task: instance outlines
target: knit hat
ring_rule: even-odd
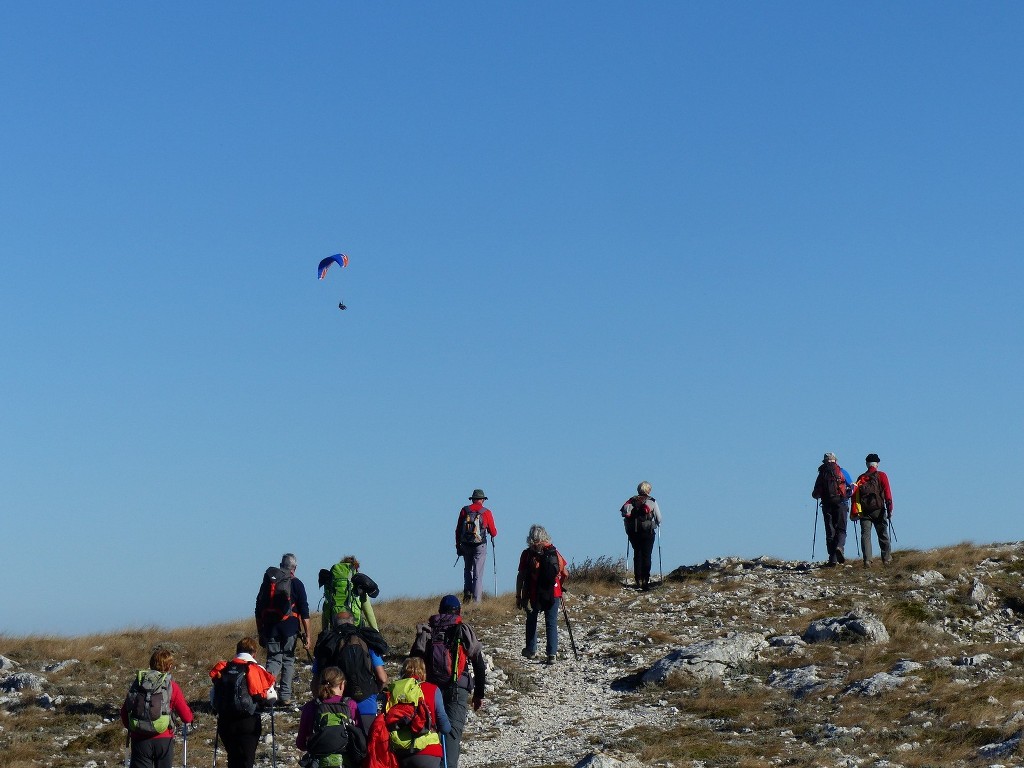
[[[867,454],[865,461],[867,464],[874,463],[879,463],[880,461],[879,455],[875,453]]]
[[[456,596],[450,594],[443,597],[440,602],[439,609],[439,613],[444,614],[458,614],[461,610],[461,606],[460,602]]]

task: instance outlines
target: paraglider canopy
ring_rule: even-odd
[[[321,260],[318,266],[318,279],[324,279],[330,266],[335,263],[343,267],[347,267],[349,259],[346,254],[339,253],[332,255]]]

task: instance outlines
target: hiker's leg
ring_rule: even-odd
[[[474,548],[465,545],[463,546],[464,578],[463,603],[473,595],[475,584],[474,568],[475,564]]]
[[[641,553],[641,568],[640,579],[645,584],[649,583],[652,564],[652,557],[655,541],[655,534],[653,531],[648,534],[637,534],[637,551]]]
[[[173,759],[173,738],[150,738],[132,741],[130,768],[171,768]]]
[[[557,655],[558,641],[558,621],[560,602],[560,598],[554,598],[553,604],[549,608],[545,609],[546,639],[546,652],[549,657]]]
[[[826,546],[830,564],[836,562],[835,550],[836,532],[836,524],[835,522],[837,505],[827,502],[822,502],[822,509]]]
[[[878,540],[881,558],[884,564],[892,561],[889,528],[889,521],[883,509],[879,514],[879,519],[875,524]]]
[[[469,693],[466,689],[455,686],[450,686],[443,694],[444,705],[451,724],[451,734],[446,738],[447,760],[448,768],[457,768],[461,747],[461,742],[468,713],[468,703]]]
[[[295,652],[297,635],[293,635],[282,641],[282,667],[279,694],[279,698],[281,702],[289,702],[293,697],[292,685],[295,669]]]
[[[526,641],[525,646],[526,654],[530,656],[536,654],[537,642],[537,628],[539,607],[529,601],[527,605],[526,624]]]
[[[269,674],[275,677],[279,687],[280,685],[280,675],[283,664],[283,646],[282,641],[278,638],[275,637],[267,639],[266,645],[267,655],[267,661],[266,668]]]
[[[836,539],[834,548],[837,554],[842,552],[845,548],[847,536],[847,525],[850,508],[850,500],[845,500],[838,505],[837,516],[835,521],[836,531]]]
[[[869,563],[872,557],[872,540],[871,536],[873,525],[871,518],[862,515],[860,519],[861,543],[862,555],[864,563]]]
[[[476,547],[476,551],[474,555],[474,565],[475,577],[473,595],[474,599],[477,603],[481,602],[482,598],[484,579],[484,575],[486,571],[487,548],[486,543]]]

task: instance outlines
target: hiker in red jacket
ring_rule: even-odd
[[[854,486],[853,504],[851,512],[851,519],[861,521],[861,544],[864,568],[870,567],[872,557],[871,552],[871,532],[872,526],[876,533],[883,565],[888,565],[892,559],[889,532],[890,521],[893,513],[893,501],[888,476],[877,468],[880,461],[878,454],[872,453],[866,456],[867,471],[859,476]]]
[[[160,733],[146,733],[132,729],[132,713],[128,711],[127,699],[120,712],[121,721],[131,734],[131,754],[129,768],[172,768],[173,759],[174,721],[172,717],[166,729]],[[170,679],[170,695],[169,706],[170,712],[182,721],[184,730],[193,722],[193,715],[178,684]],[[150,669],[158,673],[169,674],[174,665],[173,653],[165,649],[159,649],[152,654],[150,661]]]
[[[463,601],[467,602],[472,599],[479,604],[482,598],[487,552],[487,539],[488,533],[492,540],[497,534],[492,512],[482,504],[487,498],[482,489],[475,489],[470,498],[471,504],[463,507],[460,511],[455,531],[455,543],[457,554],[464,559],[464,584]]]

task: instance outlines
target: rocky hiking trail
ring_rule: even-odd
[[[1024,543],[983,546],[964,545],[926,552],[897,552],[893,566],[864,569],[855,564],[827,570],[815,564],[769,558],[720,558],[676,569],[651,593],[604,581],[570,583],[568,608],[580,657],[575,660],[562,617],[558,659],[552,666],[522,657],[525,617],[497,602],[464,610],[484,645],[490,672],[484,708],[468,717],[461,766],[552,768],[633,766],[851,768],[1024,768]],[[182,660],[179,677],[197,714],[198,728],[190,738],[189,765],[210,766],[215,721],[205,702],[210,650],[237,636],[238,628],[227,625],[202,630],[199,636],[157,630],[98,638],[76,645],[81,661],[59,652],[63,642],[0,637],[0,764],[13,767],[97,768],[122,764],[124,732],[115,716],[134,662],[152,644],[172,644]],[[300,754],[293,746],[298,712],[279,711],[276,721],[278,767],[296,766]],[[269,718],[265,718],[265,737],[256,757],[259,768],[271,768]],[[386,660],[392,675],[400,657]],[[304,664],[299,691],[309,682]],[[174,765],[181,765],[180,739]]]
[[[521,614],[501,627],[501,641],[487,650],[497,664],[515,665],[529,692],[524,694],[510,689],[506,671],[496,671],[497,684],[482,708],[468,723],[460,766],[574,765],[589,754],[603,752],[623,731],[636,726],[665,726],[676,714],[662,702],[647,704],[635,702],[631,689],[634,669],[648,661],[641,652],[622,654],[620,633],[588,625],[589,607],[598,597],[569,598],[568,608],[580,657],[575,660],[563,615],[560,619],[560,641],[558,659],[552,665],[545,664],[543,630],[538,640],[541,651],[533,661],[521,657],[525,634],[525,622]],[[642,598],[603,598],[616,611],[646,611],[646,602],[656,600],[653,592]],[[634,631],[626,631],[631,646],[637,641]]]

